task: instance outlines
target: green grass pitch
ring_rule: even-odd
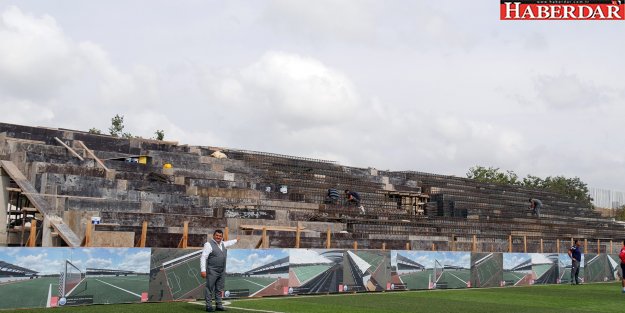
[[[310,296],[280,297],[272,298],[235,300],[230,303],[228,311],[234,313],[257,312],[322,313],[339,312],[343,313],[370,312],[390,312],[399,313],[426,312],[430,313],[447,312],[479,313],[490,312],[529,312],[533,313],[548,312],[622,312],[625,301],[625,294],[621,293],[620,283],[599,283],[575,286],[567,285],[549,285],[522,287],[494,288],[483,288],[456,290],[392,292]],[[170,302],[172,303],[158,303],[115,305],[99,305],[70,308],[55,308],[54,312],[119,313],[124,312],[168,313],[175,312],[202,312],[204,308],[200,303]],[[50,309],[16,310],[20,313],[37,312],[50,312]]]

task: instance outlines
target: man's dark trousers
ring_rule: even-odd
[[[225,266],[226,264],[227,250],[223,247],[223,243],[221,243],[223,250],[212,240],[209,241],[212,251],[207,259],[207,267],[206,272],[207,272],[205,292],[205,301],[207,310],[212,310],[211,300],[214,296],[217,308],[222,308],[222,293],[224,289]]]

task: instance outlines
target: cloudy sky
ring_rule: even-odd
[[[124,115],[127,132],[150,138],[158,128],[165,131],[166,139],[194,145],[221,146],[332,160],[345,165],[395,170],[412,170],[462,176],[474,165],[492,166],[526,175],[579,177],[590,186],[625,191],[625,140],[623,134],[625,82],[621,76],[625,68],[623,33],[625,22],[523,21],[499,21],[499,4],[493,0],[449,1],[301,0],[247,1],[12,1],[0,0],[0,122],[87,130],[93,126],[106,131],[114,114]]]
[[[289,250],[281,249],[250,250],[250,249],[229,249],[228,254],[226,267],[228,273],[242,273],[259,267],[289,256]],[[283,273],[288,277],[288,273]]]
[[[0,260],[39,272],[39,274],[58,274],[64,271],[65,260],[69,260],[83,272],[88,268],[93,268],[119,270],[128,270],[140,273],[149,273],[150,257],[151,250],[148,248],[116,248],[112,249],[100,248],[95,249],[89,248],[0,248]]]
[[[470,269],[471,253],[465,252],[438,252],[416,251],[412,251],[392,250],[391,255],[391,264],[396,266],[397,262],[396,258],[398,253],[405,257],[418,263],[430,269],[435,268],[435,261],[437,261],[444,266],[449,265],[462,267],[468,269]]]

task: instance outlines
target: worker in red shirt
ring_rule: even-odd
[[[623,246],[619,254],[620,259],[621,261],[620,265],[621,267],[622,289],[622,293],[625,293],[625,239],[623,242]]]

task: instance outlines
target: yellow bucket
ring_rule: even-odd
[[[147,156],[139,156],[138,161],[138,163],[143,164],[147,164]]]
[[[168,168],[172,168],[172,164],[168,163],[165,163],[163,166],[163,168],[168,169]]]

